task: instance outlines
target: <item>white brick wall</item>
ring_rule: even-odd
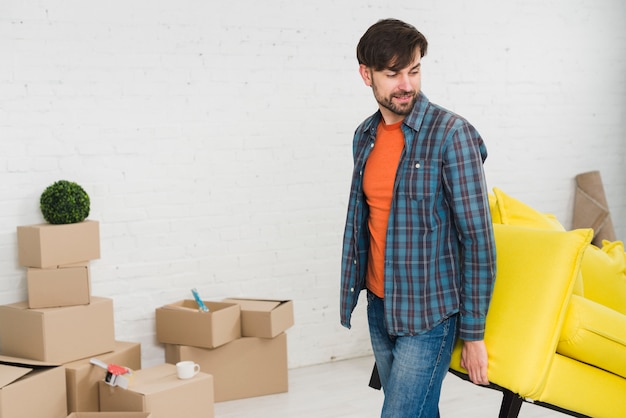
[[[163,362],[163,351],[154,339],[154,309],[165,303],[190,296],[189,288],[196,287],[206,299],[217,300],[229,296],[257,296],[295,299],[296,324],[289,332],[290,367],[366,354],[370,349],[363,306],[358,308],[352,332],[338,326],[338,294],[340,247],[350,172],[352,131],[376,106],[358,75],[354,49],[362,32],[379,18],[394,16],[416,24],[430,39],[430,52],[424,60],[423,89],[430,99],[469,118],[484,136],[491,154],[486,165],[489,182],[545,212],[554,212],[565,225],[571,223],[575,174],[600,169],[619,239],[626,235],[625,117],[626,112],[625,3],[619,0],[541,1],[386,1],[368,2],[306,1],[224,2],[147,0],[106,2],[5,0],[0,5],[0,304],[25,299],[25,273],[17,264],[15,226],[42,221],[37,202],[44,187],[61,178],[83,184],[93,200],[91,218],[101,221],[102,258],[92,264],[93,294],[115,298],[116,337],[142,343],[144,365]]]

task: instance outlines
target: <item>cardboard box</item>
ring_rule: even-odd
[[[79,223],[56,225],[46,223],[17,227],[17,233],[19,264],[26,267],[46,268],[92,260],[100,258],[100,247],[99,222],[88,220]]]
[[[191,360],[199,364],[201,371],[212,374],[214,379],[215,393],[215,401],[217,402],[288,392],[287,338],[284,333],[273,339],[254,337],[243,337],[213,350],[195,347],[167,344],[165,348],[166,362],[173,364],[179,361]]]
[[[293,302],[289,300],[268,300],[256,299],[230,298],[223,301],[224,302],[240,304],[241,314],[242,337],[251,337],[274,338],[294,325]]]
[[[149,413],[137,412],[74,412],[67,416],[67,418],[150,418],[153,416]]]
[[[57,418],[65,418],[67,414],[66,406],[65,375],[63,368],[55,365],[22,359],[0,356],[0,418],[32,418],[36,417]]]
[[[200,312],[194,300],[183,300],[156,309],[156,337],[159,342],[209,348],[217,347],[241,337],[241,322],[239,305],[231,303],[215,302],[204,302],[208,308],[210,312]]]
[[[73,265],[59,266],[52,268],[41,269],[37,268],[27,268],[28,307],[32,309],[40,308],[68,306],[89,304],[91,295],[89,267],[88,263],[82,263]]]
[[[23,302],[0,306],[0,353],[5,355],[61,364],[107,352],[113,351],[115,347],[113,310],[113,302],[110,298],[92,297],[91,304],[56,308],[28,309],[28,302]]]
[[[152,418],[197,417],[214,417],[213,378],[210,374],[201,372],[192,378],[185,380],[178,379],[176,372],[176,366],[169,364],[163,364],[135,372],[130,387],[126,389],[110,386],[103,381],[99,382],[100,404],[102,412],[116,411],[150,412]]]
[[[105,370],[90,363],[90,358],[86,358],[71,363],[63,364],[66,372],[67,392],[67,408],[68,412],[96,412],[100,410],[99,403],[99,395],[98,382],[104,379],[106,374]],[[141,343],[116,341],[114,351],[107,353],[93,356],[107,364],[115,364],[127,367],[134,371],[141,369]]]

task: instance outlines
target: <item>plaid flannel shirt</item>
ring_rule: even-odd
[[[432,103],[421,92],[411,114],[406,117],[402,126],[405,138],[405,147],[398,166],[389,218],[385,254],[385,318],[389,333],[396,336],[416,335],[428,330],[455,313],[460,313],[460,338],[467,340],[480,340],[484,338],[485,320],[493,290],[495,274],[495,246],[483,166],[487,153],[484,143],[477,130],[463,118]],[[367,222],[369,212],[363,191],[363,175],[366,161],[375,143],[377,126],[381,119],[381,112],[376,112],[356,129],[353,145],[354,166],[343,245],[340,303],[342,325],[350,328],[351,315],[365,286],[369,241]]]

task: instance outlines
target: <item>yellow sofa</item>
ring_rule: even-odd
[[[492,211],[497,251],[497,274],[492,302],[488,313],[485,339],[489,355],[488,375],[491,387],[504,393],[499,417],[517,417],[523,402],[531,402],[579,417],[626,417],[626,260],[623,244],[605,242],[602,249],[590,244],[593,234],[591,229],[566,231],[553,216],[540,213],[494,188]],[[460,365],[461,341],[454,349],[450,372],[467,380],[466,372]]]

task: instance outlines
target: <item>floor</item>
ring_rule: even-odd
[[[289,393],[216,403],[215,408],[215,418],[266,418],[304,418],[308,417],[323,418],[374,418],[379,416],[383,398],[382,392],[368,387],[373,360],[370,356],[354,359],[289,370]],[[441,418],[484,418],[497,417],[502,396],[500,392],[475,386],[449,373],[444,382],[440,404]],[[567,418],[564,414],[528,403],[523,403],[519,418]]]

